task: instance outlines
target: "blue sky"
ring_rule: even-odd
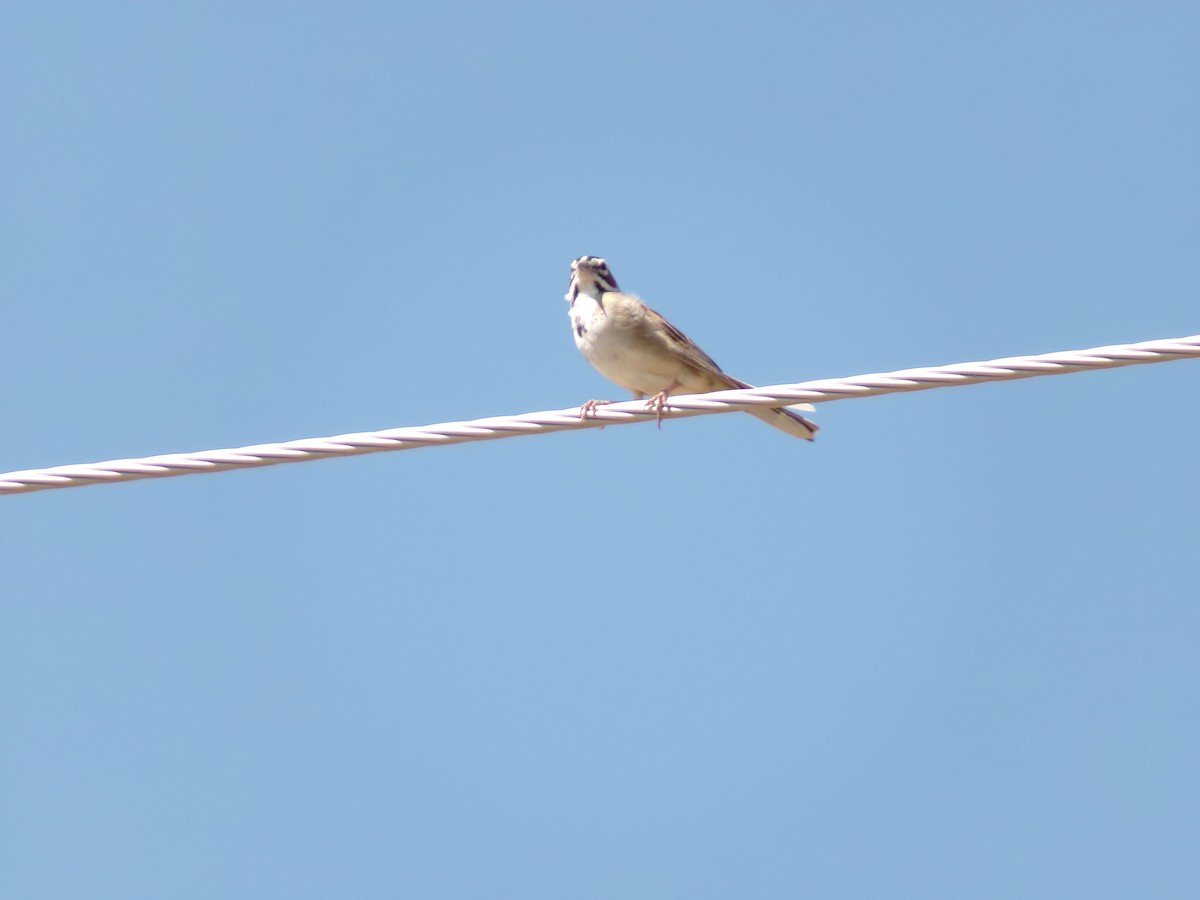
[[[747,416],[722,416],[242,472],[0,498],[4,580],[0,627],[0,861],[11,897],[716,897],[928,898],[1193,896],[1200,870],[1197,452],[1200,364],[1181,363],[821,405],[816,444],[790,439]],[[623,400],[574,350],[562,297],[571,259],[593,253],[737,377],[764,384],[1195,334],[1198,320],[1200,9],[1188,3],[895,4],[16,3],[0,9],[0,206],[4,471],[568,407],[598,396]]]

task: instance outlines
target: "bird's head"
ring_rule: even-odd
[[[619,290],[619,289],[606,261],[602,258],[591,256],[582,256],[572,263],[568,291],[565,297],[568,303],[573,303],[578,295],[582,293],[597,296],[605,292]]]

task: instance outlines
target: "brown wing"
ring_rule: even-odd
[[[668,338],[665,342],[669,351],[674,355],[696,369],[702,370],[729,382],[731,388],[738,382],[723,372],[719,365],[688,337],[668,320],[655,310],[647,306],[646,311],[651,321],[661,326],[661,332]]]

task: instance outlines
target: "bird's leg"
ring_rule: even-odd
[[[609,405],[614,401],[602,400],[591,400],[580,406],[580,417],[581,421],[593,416],[597,407],[603,405]]]
[[[646,403],[646,409],[651,409],[655,410],[658,427],[660,431],[664,411],[667,406],[667,399],[671,391],[678,389],[681,385],[677,381],[652,396]]]

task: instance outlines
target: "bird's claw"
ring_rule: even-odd
[[[602,400],[591,400],[580,406],[580,420],[582,421],[595,415],[596,407],[610,404],[614,401]]]
[[[667,407],[667,402],[668,392],[664,390],[656,394],[647,401],[645,407],[648,410],[654,410],[656,414],[657,427],[660,431],[664,411]]]

